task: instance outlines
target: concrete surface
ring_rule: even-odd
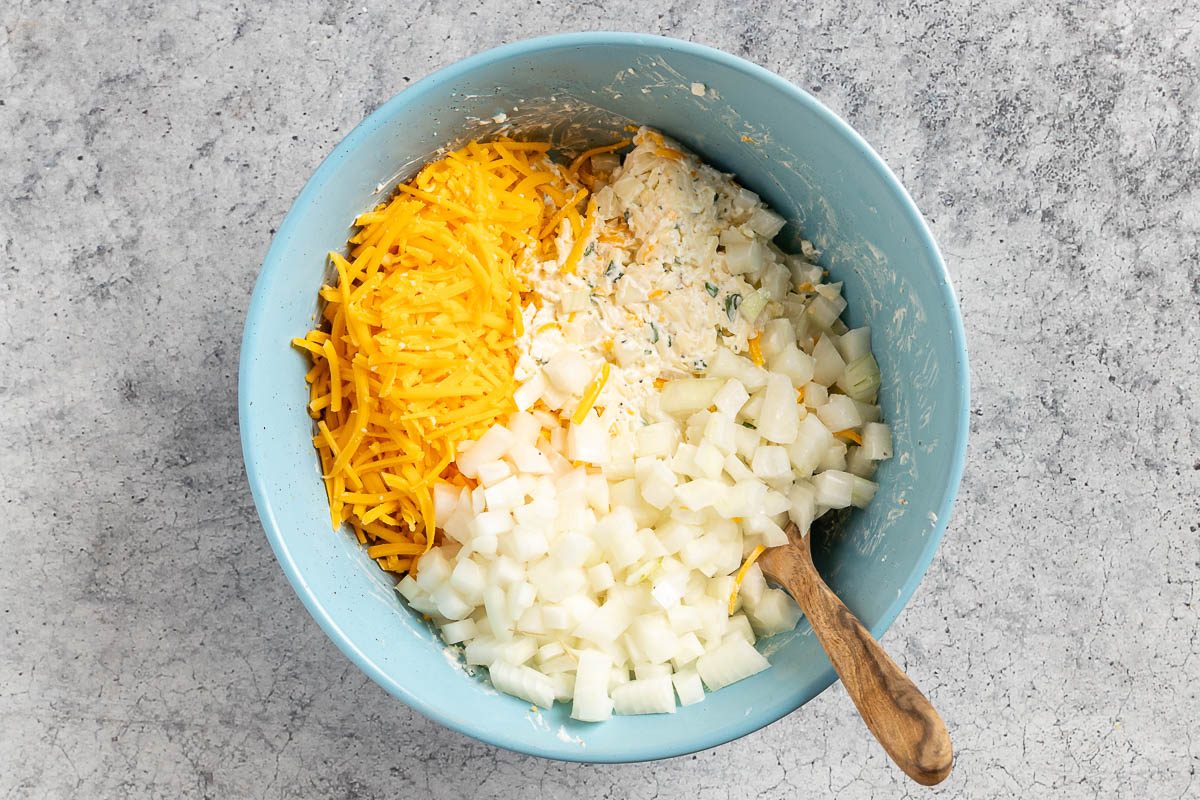
[[[0,310],[0,496],[0,798],[202,797],[889,798],[930,794],[966,798],[1179,798],[1200,796],[1197,605],[1200,508],[1200,37],[1196,4],[1173,2],[823,2],[683,3],[665,9],[627,0],[573,10],[552,2],[299,3],[16,3],[0,7]],[[537,761],[480,745],[419,718],[352,669],[301,608],[265,544],[243,479],[235,417],[236,354],[247,297],[271,234],[312,169],[355,122],[415,78],[477,50],[533,34],[600,27],[652,31],[708,43],[755,60],[814,92],[873,142],[924,209],[948,259],[965,314],[975,384],[970,459],[957,510],[930,575],[885,641],[944,711],[959,748],[956,772],[931,794],[906,784],[864,732],[840,686],[769,729],[710,752],[647,766],[585,767]]]

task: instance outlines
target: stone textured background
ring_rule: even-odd
[[[891,798],[902,797],[1169,798],[1200,797],[1197,602],[1200,508],[1200,12],[1190,0],[1120,2],[785,2],[652,4],[625,0],[575,9],[554,2],[156,3],[125,0],[44,4],[15,1],[0,6],[0,401],[0,798],[198,797]],[[651,31],[711,44],[763,64],[814,93],[864,134],[909,187],[942,245],[964,309],[974,384],[971,455],[956,512],[932,571],[885,641],[942,709],[958,745],[957,771],[933,793],[906,784],[863,730],[840,686],[774,726],[714,751],[646,766],[589,767],[536,761],[476,743],[419,718],[354,670],[302,610],[264,542],[242,474],[235,410],[237,348],[249,292],[273,230],[315,165],[366,112],[431,70],[503,41],[578,28]]]

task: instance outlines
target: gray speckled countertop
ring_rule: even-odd
[[[904,783],[860,725],[840,685],[776,725],[716,750],[648,766],[595,767],[550,763],[496,750],[434,725],[383,693],[345,660],[302,609],[264,542],[244,481],[234,413],[238,341],[249,292],[272,231],[321,157],[372,108],[430,70],[506,40],[571,29],[634,29],[698,40],[756,60],[811,91],[867,136],[913,194],[943,247],[964,310],[974,385],[969,463],[955,514],[933,569],[884,641],[942,709],[958,745],[957,771],[935,794],[948,797],[1200,797],[1198,582],[1200,563],[1200,13],[1192,2],[831,2],[688,3],[664,9],[628,0],[574,10],[553,2],[393,3],[15,3],[0,6],[0,248],[0,400],[0,498],[0,798],[197,797],[889,798],[930,794]]]

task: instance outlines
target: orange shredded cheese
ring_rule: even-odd
[[[611,369],[609,362],[605,362],[598,374],[588,385],[582,397],[579,405],[571,418],[572,424],[579,425],[584,421],[593,406],[609,377]]]
[[[581,188],[576,194],[555,213],[541,230],[538,237],[544,239],[553,234],[564,217],[568,214],[569,210],[573,208],[588,195],[587,188]]]
[[[852,429],[846,429],[834,432],[834,436],[848,440],[857,445],[862,445],[862,437],[858,432]]]
[[[439,481],[468,485],[452,464],[459,442],[477,438],[499,418],[515,410],[512,398],[524,286],[519,275],[522,260],[563,217],[563,207],[584,197],[548,161],[549,144],[503,141],[484,144],[473,143],[422,169],[389,200],[358,217],[347,255],[330,254],[336,277],[321,288],[322,326],[292,343],[311,357],[309,411],[318,422],[313,441],[319,455],[334,527],[347,523],[383,570],[414,573],[420,555],[432,548],[437,533],[432,490]]]
[[[586,244],[591,235],[596,216],[596,204],[594,198],[589,198],[585,220],[577,234],[570,252],[562,270],[566,274],[573,274],[581,257]]]
[[[750,568],[766,548],[761,544],[756,546],[739,569],[735,576],[734,585],[730,595],[728,606],[728,614],[733,615],[741,584]]]
[[[592,148],[585,151],[575,158],[568,169],[569,175],[575,175],[582,164],[593,156],[607,153],[615,151],[625,147],[631,144],[631,140],[627,138],[623,138],[611,144]]]
[[[750,357],[754,365],[763,366],[765,362],[761,349],[761,334],[758,334],[748,340],[748,348]]]

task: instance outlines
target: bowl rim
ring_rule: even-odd
[[[337,624],[299,571],[278,522],[264,475],[260,473],[249,435],[257,416],[269,412],[253,408],[247,390],[251,355],[267,302],[267,276],[281,268],[283,243],[289,240],[301,208],[311,202],[334,173],[343,156],[359,146],[359,141],[416,97],[468,73],[514,57],[584,46],[637,46],[657,48],[698,57],[742,73],[800,101],[850,143],[867,164],[901,200],[901,212],[919,233],[915,244],[930,253],[937,270],[942,303],[947,310],[956,358],[960,411],[955,430],[956,447],[950,458],[948,480],[936,513],[938,517],[908,578],[870,631],[878,639],[888,630],[922,581],[945,533],[964,470],[969,429],[970,389],[966,339],[959,307],[941,252],[915,202],[885,162],[853,128],[811,94],[764,67],[712,47],[658,35],[609,31],[554,34],[516,41],[474,54],[434,71],[391,97],[354,127],[322,161],[302,189],[275,233],[257,278],[246,317],[239,356],[238,387],[239,428],[247,479],[265,534],[289,582],[312,617],[343,654],[376,683],[422,715],[446,727],[486,743],[520,753],[557,760],[599,763],[628,763],[687,755],[733,741],[768,725],[795,711],[833,684],[836,676],[830,666],[813,683],[814,688],[780,713],[752,714],[717,733],[700,732],[670,743],[647,742],[634,753],[560,749],[536,745],[511,737],[502,729],[487,730],[441,712],[438,705],[415,694],[380,669]]]

